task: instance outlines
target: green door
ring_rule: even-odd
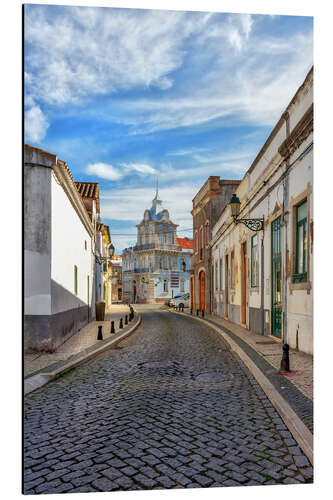
[[[271,247],[272,269],[272,312],[271,331],[271,335],[278,338],[281,338],[281,325],[282,305],[281,288],[282,290],[281,281],[281,215],[271,223]]]

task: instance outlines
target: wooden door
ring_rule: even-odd
[[[200,310],[206,311],[205,298],[205,275],[204,271],[201,271],[199,275],[199,282],[200,306]]]
[[[271,294],[272,306],[271,335],[280,339],[282,334],[281,320],[282,314],[282,294],[281,253],[281,215],[271,223],[271,256],[272,288]]]
[[[229,314],[228,316],[229,309],[228,311],[228,284],[229,274],[228,259],[228,255],[226,255],[225,258],[225,318],[228,318]]]
[[[246,325],[247,299],[247,245],[245,241],[242,245],[242,285],[241,292],[242,290],[241,312],[241,320],[242,324]]]

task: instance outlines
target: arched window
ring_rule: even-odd
[[[209,222],[208,220],[205,224],[205,245],[208,245],[209,241]]]
[[[201,225],[199,233],[199,246],[200,256],[200,260],[204,259],[203,258],[203,228]]]

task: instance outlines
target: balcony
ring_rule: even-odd
[[[154,250],[152,249],[161,250],[165,250],[178,251],[176,252],[182,251],[182,249],[179,245],[175,244],[154,243],[151,243],[147,244],[137,245],[133,247],[134,252],[135,251]]]

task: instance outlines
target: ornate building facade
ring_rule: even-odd
[[[142,220],[137,226],[137,245],[124,249],[122,256],[123,278],[123,293],[124,301],[132,303],[163,303],[174,296],[189,292],[189,279],[190,257],[193,251],[193,241],[186,238],[177,238],[177,225],[172,222],[168,211],[162,207],[162,201],[159,197],[158,188],[150,209],[146,209]]]

